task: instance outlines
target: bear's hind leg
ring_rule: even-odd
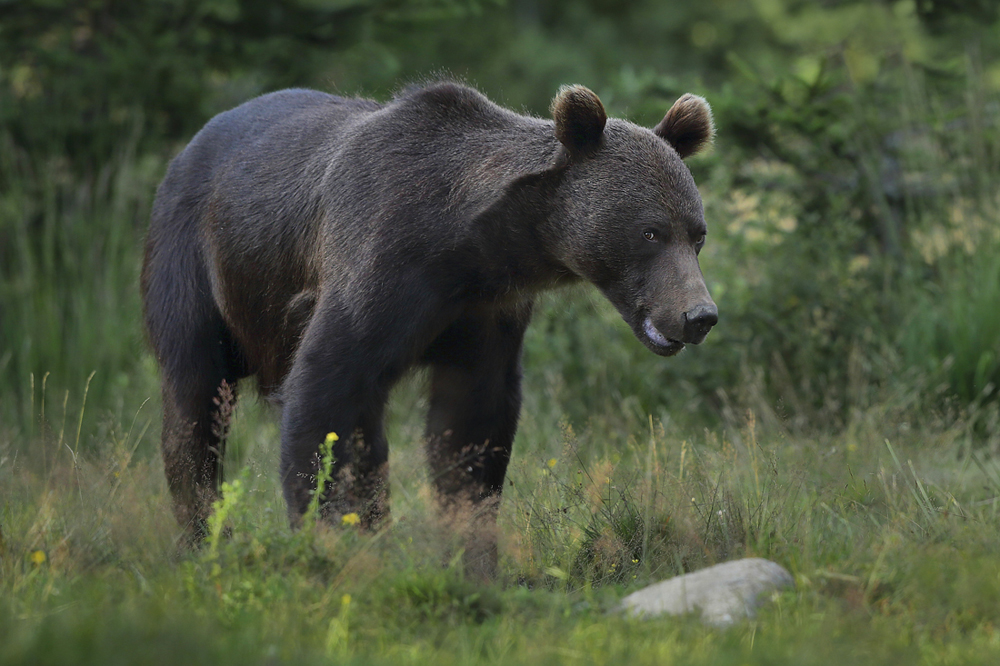
[[[220,317],[197,328],[195,334],[174,340],[174,346],[163,346],[171,351],[170,356],[161,361],[164,378],[162,386],[163,410],[162,452],[166,477],[172,497],[175,516],[186,532],[189,542],[196,543],[206,536],[206,522],[218,493],[223,474],[222,466],[228,430],[237,398],[237,380],[241,377],[239,357]]]

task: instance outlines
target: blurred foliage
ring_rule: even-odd
[[[396,0],[291,0],[283,2],[264,0],[8,0],[0,3],[0,84],[5,93],[0,99],[0,121],[16,142],[36,154],[65,157],[75,164],[93,167],[112,157],[122,138],[139,126],[144,143],[189,137],[213,114],[266,90],[313,82],[332,52],[343,51],[367,32],[376,16],[389,23],[406,23],[432,16],[458,15],[474,5],[455,0],[429,0],[412,4]]]
[[[708,0],[698,3],[540,0],[247,0],[128,2],[85,0],[0,0],[0,400],[0,414],[28,413],[30,377],[52,372],[49,386],[79,394],[90,371],[99,370],[91,390],[127,411],[155,382],[143,357],[135,282],[140,241],[153,191],[169,157],[213,114],[267,90],[296,84],[384,99],[406,82],[444,75],[461,76],[503,105],[543,116],[558,85],[576,81],[594,88],[612,113],[652,127],[678,95],[690,90],[709,97],[719,128],[716,151],[690,162],[704,195],[711,236],[701,261],[721,313],[720,323],[703,347],[666,362],[649,356],[608,305],[585,289],[545,301],[526,346],[530,408],[582,421],[619,412],[681,418],[732,417],[748,406],[794,428],[844,425],[855,407],[892,395],[919,412],[975,406],[995,398],[1000,380],[1000,323],[996,314],[1000,160],[1000,25],[996,2],[984,0]]]
[[[950,19],[956,16],[965,16],[977,20],[988,22],[996,21],[1000,7],[994,0],[916,0],[916,10],[922,21],[931,29],[938,32],[946,30]]]

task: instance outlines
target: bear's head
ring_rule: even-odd
[[[652,131],[618,119],[608,119],[600,99],[582,85],[562,88],[551,104],[556,136],[561,144],[561,175],[554,220],[561,236],[555,243],[558,260],[575,274],[595,284],[615,306],[636,335],[651,350],[666,357],[678,353],[686,343],[699,344],[718,320],[717,308],[707,290],[697,257],[705,242],[707,230],[701,198],[683,158],[694,155],[711,142],[714,130],[710,108],[703,98],[688,94],[680,98]]]

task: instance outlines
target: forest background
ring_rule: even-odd
[[[705,343],[669,360],[651,356],[593,289],[576,288],[543,298],[525,346],[525,411],[515,455],[544,462],[526,480],[563,464],[649,471],[643,437],[682,455],[697,444],[705,461],[743,448],[755,475],[754,448],[762,437],[792,456],[796,474],[775,477],[779,487],[801,483],[807,468],[827,465],[829,451],[865,450],[873,479],[896,447],[907,447],[919,469],[896,462],[902,485],[918,489],[911,508],[928,521],[961,495],[952,489],[932,497],[919,466],[967,469],[970,460],[990,479],[1000,443],[1000,10],[993,0],[708,0],[697,2],[590,0],[160,0],[0,0],[0,478],[7,512],[0,516],[0,558],[10,585],[37,585],[39,551],[49,559],[62,545],[85,554],[74,581],[124,557],[121,536],[82,536],[69,516],[55,529],[46,493],[79,491],[80,504],[94,506],[81,489],[105,488],[110,470],[138,459],[151,468],[148,502],[165,512],[164,485],[157,475],[158,376],[142,332],[138,286],[142,241],[154,192],[170,159],[211,116],[263,92],[296,85],[384,100],[405,85],[441,76],[458,76],[506,107],[543,117],[559,85],[580,82],[598,93],[610,113],[651,128],[683,92],[701,93],[711,103],[719,131],[713,152],[689,161],[705,202],[710,237],[700,260],[721,319]],[[633,575],[650,580],[743,553],[780,557],[800,579],[838,563],[858,580],[867,611],[906,588],[880,585],[878,535],[849,566],[832,554],[803,556],[775,529],[751,528],[751,502],[737,540],[711,547],[712,520],[687,537],[654,532],[648,515],[629,528],[620,521],[653,502],[634,483],[590,513],[598,516],[561,545],[568,563],[527,564],[514,553],[508,567],[514,580],[565,581],[567,595],[602,582],[627,585],[621,574],[608,575],[609,551],[644,567]],[[231,470],[266,460],[277,436],[267,408],[248,399],[235,426]],[[391,431],[419,451],[420,376],[398,390]],[[994,533],[997,483],[961,482],[978,490],[966,500],[989,509]],[[41,624],[27,624],[24,653],[37,659]],[[602,552],[600,519],[613,526],[616,546]],[[662,536],[664,560],[652,567],[649,542]],[[997,622],[996,612],[982,610],[975,627]],[[892,506],[896,485],[871,506]]]

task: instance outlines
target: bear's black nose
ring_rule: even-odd
[[[718,320],[718,313],[717,306],[713,303],[701,304],[684,314],[685,319],[684,330],[684,342],[688,342],[693,344],[697,344],[701,342]]]

